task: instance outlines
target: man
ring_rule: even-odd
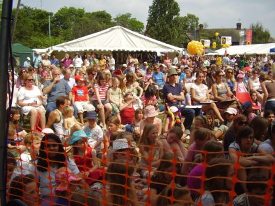
[[[51,81],[49,80],[44,83],[43,93],[44,95],[48,94],[46,110],[47,114],[56,109],[56,99],[60,96],[71,96],[71,89],[66,80],[62,79],[60,79],[61,72],[59,68],[54,68],[52,71],[53,78]]]
[[[62,114],[64,107],[68,106],[70,102],[69,98],[65,96],[60,96],[56,98],[56,106],[57,108],[49,113],[48,122],[47,120],[46,128],[53,128],[55,132],[61,139],[62,140],[64,136],[64,132],[65,130],[63,124],[64,126],[63,114]]]
[[[178,83],[176,83],[178,74],[175,68],[172,67],[169,71],[167,76],[168,78],[168,82],[164,85],[163,90],[163,92],[164,98],[169,107],[174,106],[178,107],[181,113],[185,118],[185,119],[184,123],[185,129],[190,130],[193,120],[193,119],[195,115],[195,111],[192,109],[186,109],[182,103],[185,99],[185,95],[184,94],[182,85]]]
[[[63,72],[63,79],[67,82],[71,89],[76,85],[75,79],[71,77],[71,71],[68,67],[67,69],[64,69]]]

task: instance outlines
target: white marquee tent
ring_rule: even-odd
[[[182,52],[183,49],[178,47],[173,46],[159,41],[148,37],[120,26],[116,26],[111,28],[95,33],[67,42],[53,46],[46,50],[53,51],[62,51],[66,52],[77,51],[86,51],[90,50],[97,51],[138,51],[155,52],[159,53],[164,52]]]
[[[270,52],[272,48],[275,48],[275,43],[269,43],[265,44],[261,44],[243,45],[237,45],[231,46],[227,48],[223,48],[215,51],[219,55],[224,55],[225,53],[225,52],[230,55],[234,55],[253,54],[268,54],[272,53]]]

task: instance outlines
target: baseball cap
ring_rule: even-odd
[[[96,120],[97,118],[97,113],[94,111],[89,111],[91,112],[87,112],[86,117],[87,120]]]
[[[79,131],[75,131],[72,135],[70,139],[70,140],[69,144],[72,145],[76,143],[78,141],[83,139],[84,138],[86,139],[88,137],[84,131],[82,130],[77,130]]]
[[[234,115],[237,115],[237,110],[234,108],[230,107],[226,109],[225,112],[226,113]]]

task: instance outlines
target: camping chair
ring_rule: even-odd
[[[250,94],[247,92],[237,92],[236,95],[236,97],[241,104],[244,104],[245,102],[249,102],[253,105],[253,104]],[[258,111],[256,110],[260,110],[260,107],[259,106],[252,106],[252,109]]]

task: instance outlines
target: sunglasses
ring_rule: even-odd
[[[227,73],[232,74],[234,72],[230,71],[227,71]]]
[[[27,81],[34,81],[34,79],[27,79]]]

